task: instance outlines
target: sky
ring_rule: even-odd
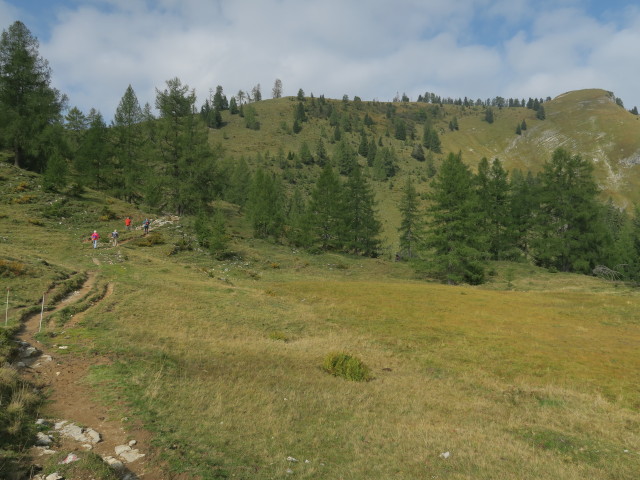
[[[128,85],[132,86],[141,105],[148,102],[153,108],[157,91],[166,89],[166,81],[177,77],[196,92],[198,108],[218,85],[229,98],[242,90],[247,92],[260,85],[263,100],[270,98],[275,79],[281,79],[284,96],[296,95],[301,88],[306,95],[386,101],[404,93],[413,101],[426,92],[453,98],[551,98],[568,91],[589,88],[607,89],[623,100],[626,109],[640,105],[640,2],[631,0],[178,0],[0,0],[0,30],[4,30],[20,19],[40,42],[40,53],[52,68],[52,85],[68,96],[70,104],[87,113],[92,107],[100,111],[109,123]]]

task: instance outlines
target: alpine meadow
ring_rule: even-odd
[[[494,479],[633,480],[640,470],[640,117],[612,92],[598,89],[572,91],[553,98],[444,98],[428,91],[412,102],[405,94],[388,103],[354,97],[335,99],[299,89],[296,96],[284,96],[280,78],[264,98],[260,85],[232,94],[215,85],[202,105],[186,81],[173,77],[157,87],[154,105],[141,105],[132,85],[124,91],[113,119],[69,105],[66,95],[51,86],[51,69],[28,26],[16,21],[0,37],[0,291],[5,309],[0,336],[0,478],[131,479]],[[67,439],[55,425],[63,421],[100,434],[94,445]],[[130,461],[121,453],[127,448],[141,455]]]

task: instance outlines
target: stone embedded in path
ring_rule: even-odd
[[[128,445],[119,445],[115,447],[115,451],[116,455],[117,455],[128,463],[133,462],[145,456],[145,454],[140,453],[138,449],[133,449]]]
[[[42,432],[37,432],[35,445],[38,446],[48,446],[52,444],[53,443],[53,439],[48,435]]]
[[[55,424],[54,428],[63,436],[74,439],[79,442],[95,444],[101,441],[101,435],[96,431],[90,428],[85,429],[73,423],[68,423],[66,420]]]
[[[116,471],[120,471],[124,470],[124,463],[121,461],[113,457],[109,456],[105,456],[102,460],[106,463]]]

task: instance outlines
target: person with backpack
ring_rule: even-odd
[[[149,231],[150,220],[147,218],[146,217],[143,223],[144,231],[144,235],[147,235]]]
[[[91,239],[93,243],[93,247],[94,249],[97,248],[99,238],[101,237],[95,229],[91,236]]]
[[[127,216],[125,220],[125,226],[127,231],[130,231],[131,229],[131,225],[132,221],[130,217],[131,216]]]
[[[114,247],[118,245],[118,240],[119,234],[117,230],[115,230],[111,233],[113,245]]]

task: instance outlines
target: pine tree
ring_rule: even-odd
[[[603,224],[600,205],[597,200],[598,189],[593,176],[593,164],[578,155],[572,155],[561,147],[554,151],[550,161],[545,164],[539,176],[540,188],[540,215],[535,227],[537,234],[535,245],[535,257],[539,264],[566,272],[590,273],[602,257],[602,249],[607,245],[606,231]]]
[[[160,176],[166,192],[165,199],[168,207],[174,210],[177,215],[198,211],[208,201],[215,171],[213,154],[208,143],[208,132],[200,117],[194,114],[195,92],[177,78],[166,81],[167,87],[164,91],[157,90],[156,107],[161,114],[157,122],[157,133],[159,152],[163,158],[165,167]]]
[[[413,258],[416,254],[418,246],[423,236],[423,221],[419,212],[419,201],[418,196],[410,176],[408,176],[403,192],[399,207],[401,218],[401,223],[398,230],[400,235],[399,244],[400,242],[400,253],[403,258]]]
[[[427,210],[428,218],[428,229],[425,239],[426,252],[430,259],[429,264],[430,274],[450,284],[463,282],[478,284],[484,282],[485,270],[482,251],[483,243],[479,236],[481,232],[476,191],[473,187],[473,176],[470,170],[462,161],[461,154],[450,153],[443,161],[440,169],[432,183],[431,203]]]
[[[343,244],[344,226],[343,187],[338,176],[333,170],[329,162],[323,169],[314,189],[311,193],[308,211],[310,231],[313,244],[322,250],[336,250],[341,248]]]
[[[99,111],[92,109],[88,115],[89,127],[78,149],[74,164],[75,168],[82,182],[93,186],[98,189],[109,187],[106,179],[111,178],[111,165],[109,161],[111,157],[111,144],[107,127],[102,115]]]
[[[284,193],[282,185],[279,179],[260,168],[255,172],[250,190],[247,205],[247,213],[252,222],[254,234],[257,238],[266,238],[270,236],[277,240],[282,236],[284,224]]]
[[[47,61],[38,54],[39,42],[21,21],[15,21],[0,37],[0,141],[12,149],[14,157],[14,166],[42,171],[45,167],[47,158],[43,151],[43,135],[48,135],[47,131],[52,125],[61,123],[61,114],[67,98],[51,86],[51,71]]]
[[[334,151],[333,160],[338,169],[340,174],[348,176],[357,164],[357,160],[356,153],[348,142],[343,139],[338,142]]]
[[[115,192],[117,196],[129,202],[133,202],[135,198],[140,196],[140,185],[144,175],[140,160],[141,152],[144,147],[141,124],[143,120],[143,113],[133,89],[129,84],[115,112],[112,130],[113,142],[113,153],[115,158],[114,181]]]
[[[373,257],[377,255],[380,243],[378,237],[381,230],[381,225],[376,216],[375,208],[376,204],[374,194],[362,173],[360,166],[356,164],[350,173],[344,187],[344,230],[345,247],[348,251],[361,255]]]
[[[509,193],[508,173],[504,170],[500,161],[496,157],[490,166],[487,158],[482,158],[479,164],[476,179],[478,194],[478,204],[484,231],[480,234],[486,242],[486,250],[491,258],[495,260],[502,260],[515,257],[513,241],[510,235],[512,230],[509,221],[510,200]]]

